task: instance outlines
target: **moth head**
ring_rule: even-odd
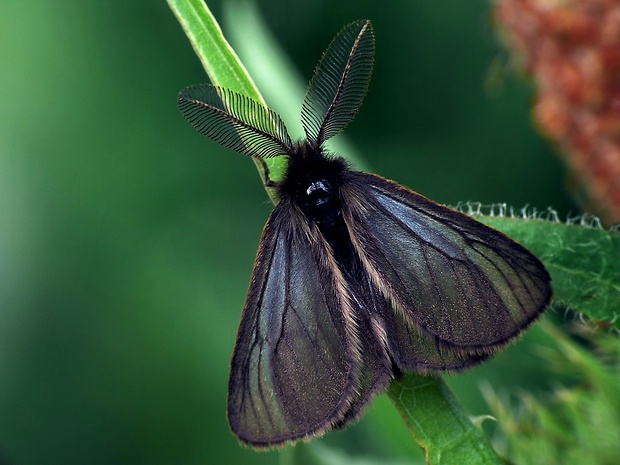
[[[340,216],[341,202],[340,186],[342,181],[342,174],[347,168],[345,162],[340,158],[325,157],[321,149],[316,149],[309,144],[305,142],[297,145],[295,152],[290,156],[286,177],[279,186],[280,197],[289,199],[308,219],[322,225],[331,227]]]

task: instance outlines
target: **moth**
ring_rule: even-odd
[[[328,47],[314,73],[303,102],[301,116],[306,139],[293,143],[281,118],[270,109],[249,98],[226,89],[207,85],[191,86],[178,94],[178,107],[190,124],[205,136],[237,152],[261,159],[283,155],[288,157],[287,175],[276,185],[279,201],[264,227],[230,365],[227,412],[230,427],[242,443],[263,449],[320,434],[358,418],[365,406],[401,372],[429,374],[460,371],[482,362],[517,336],[539,316],[551,299],[550,277],[540,260],[515,241],[459,212],[436,203],[396,183],[376,175],[353,170],[344,159],[326,151],[325,142],[343,130],[354,117],[367,91],[374,60],[374,36],[370,21],[357,21],[343,28]]]

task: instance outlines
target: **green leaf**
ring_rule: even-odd
[[[203,0],[167,0],[170,7],[180,23],[202,64],[212,84],[216,86],[227,88],[251,98],[266,106],[265,102],[251,78],[237,56],[224,37],[221,29],[206,4]],[[281,180],[286,170],[287,158],[283,156],[263,159],[253,158],[268,193],[273,202],[277,204],[277,194],[270,181],[277,182]]]
[[[503,438],[498,441],[504,455],[513,463],[523,464],[571,465],[584,464],[618,464],[620,425],[620,339],[614,334],[604,331],[594,331],[584,325],[576,325],[581,340],[576,342],[546,321],[539,326],[558,344],[539,349],[548,367],[558,374],[558,378],[567,380],[563,386],[556,382],[552,392],[520,393],[518,405],[509,401],[507,396],[495,393],[490,386],[484,389],[484,395],[498,421]],[[585,339],[589,344],[582,344]]]
[[[584,221],[577,223],[564,223],[525,216],[520,218],[507,216],[479,216],[475,219],[503,232],[529,249],[541,259],[551,275],[554,295],[553,300],[584,314],[594,321],[620,329],[620,241],[620,231],[602,229],[595,221]]]
[[[292,447],[286,448],[281,454],[279,465],[337,465],[353,463],[357,465],[411,465],[415,462],[393,461],[382,457],[352,456],[342,451],[333,449],[318,441],[310,443],[298,443]]]
[[[401,379],[393,381],[388,388],[388,395],[407,424],[418,445],[424,450],[427,463],[433,465],[503,464],[479,427],[475,425],[467,413],[460,405],[442,379],[409,373],[403,375]]]

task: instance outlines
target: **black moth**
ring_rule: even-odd
[[[357,21],[343,28],[328,47],[311,80],[302,108],[302,120],[307,139],[293,144],[279,115],[259,103],[229,90],[206,85],[191,86],[178,94],[178,107],[190,123],[202,134],[240,153],[260,158],[286,155],[289,159],[286,177],[277,187],[279,201],[264,228],[230,366],[228,418],[232,430],[243,443],[262,448],[321,434],[357,418],[373,396],[382,391],[401,370],[423,373],[459,371],[480,363],[521,333],[545,309],[551,297],[550,278],[542,263],[519,243],[461,213],[438,204],[395,183],[375,175],[352,170],[343,159],[327,154],[323,142],[340,132],[354,118],[367,89],[373,65],[374,39],[370,21]]]

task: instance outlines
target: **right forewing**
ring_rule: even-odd
[[[489,354],[515,337],[538,317],[549,302],[551,292],[549,275],[540,261],[523,247],[504,235],[460,213],[435,203],[394,183],[370,174],[351,172],[343,190],[346,208],[344,214],[354,245],[373,281],[391,303],[398,317],[410,323],[441,346],[467,354]],[[403,333],[402,342],[408,338]]]

